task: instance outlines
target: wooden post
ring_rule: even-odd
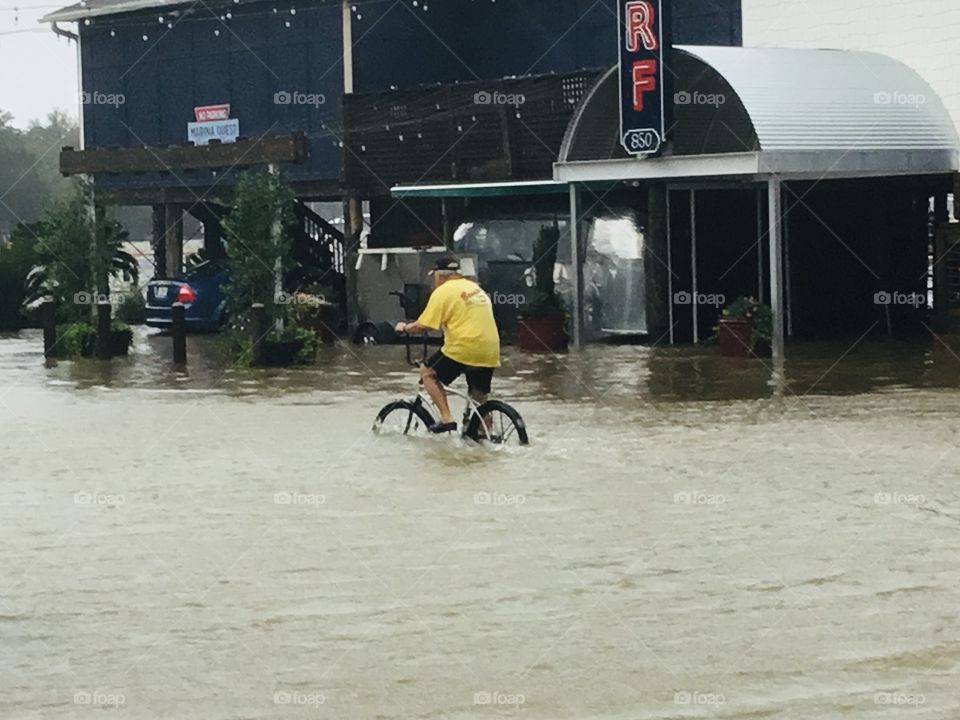
[[[168,278],[176,278],[181,275],[183,268],[183,207],[174,203],[166,203],[165,208],[165,230],[164,245],[166,260],[166,270]]]
[[[262,365],[263,361],[263,343],[264,337],[267,331],[266,326],[266,316],[265,307],[262,303],[257,303],[252,306],[251,319],[252,349],[252,356],[251,361],[252,365],[257,366]]]
[[[57,343],[56,332],[56,318],[55,314],[56,306],[53,300],[48,299],[41,304],[40,311],[43,329],[44,354],[45,358],[53,357],[54,349]]]
[[[109,302],[98,302],[96,307],[97,319],[96,350],[96,358],[103,360],[109,360],[111,356],[111,306]]]
[[[172,326],[173,348],[173,360],[176,365],[187,365],[185,306],[183,303],[177,302],[172,305]]]

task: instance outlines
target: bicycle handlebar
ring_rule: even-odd
[[[414,338],[408,333],[402,333],[405,339],[407,363],[414,367],[418,367],[426,362],[428,350],[428,333],[424,332],[421,334],[423,341],[423,348],[422,359],[418,361],[413,360],[411,350],[411,340]]]

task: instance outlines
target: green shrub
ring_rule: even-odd
[[[116,318],[124,323],[128,325],[142,325],[145,321],[145,299],[142,292],[138,289],[137,289],[125,295],[123,302],[116,309]]]

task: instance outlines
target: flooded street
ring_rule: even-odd
[[[518,406],[531,430],[531,447],[500,452],[444,438],[378,437],[369,430],[379,407],[413,390],[413,376],[399,347],[326,349],[317,368],[283,371],[225,369],[210,338],[190,338],[190,375],[178,377],[168,365],[169,339],[139,334],[129,359],[43,366],[40,336],[30,331],[0,338],[0,717],[467,719],[488,716],[583,720],[675,718],[959,718],[960,472],[955,451],[960,420],[960,359],[945,349],[887,344],[799,346],[789,354],[784,391],[773,381],[769,362],[723,360],[714,348],[593,347],[581,355],[533,358],[509,350],[494,393]]]

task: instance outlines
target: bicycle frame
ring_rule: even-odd
[[[447,395],[456,397],[465,401],[462,425],[462,433],[466,432],[471,420],[476,417],[484,433],[486,440],[491,440],[492,436],[483,417],[478,412],[480,405],[467,394],[452,388],[444,386]],[[417,395],[413,402],[418,403],[426,407],[436,422],[439,422],[439,412],[429,394],[420,383]],[[422,359],[417,361],[412,360],[410,336],[407,336],[406,349],[408,365],[419,368],[426,362],[428,349],[428,337],[424,332],[423,339],[423,350]]]

